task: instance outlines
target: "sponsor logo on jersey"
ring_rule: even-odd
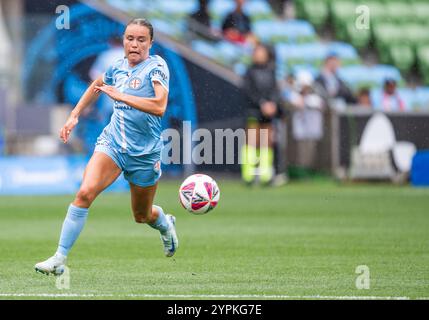
[[[123,103],[120,103],[116,101],[114,103],[114,107],[115,109],[124,110],[130,110],[133,108]]]
[[[154,69],[151,74],[151,78],[155,77],[160,78],[165,81],[166,81],[167,77],[165,73],[162,71],[158,69]]]

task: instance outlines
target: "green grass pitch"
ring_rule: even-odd
[[[207,215],[195,216],[185,211],[178,202],[179,181],[161,181],[155,201],[168,212],[176,215],[180,248],[173,258],[164,257],[158,232],[145,225],[136,224],[132,218],[129,194],[106,193],[101,195],[92,206],[86,226],[69,256],[70,288],[61,290],[56,287],[57,278],[36,273],[33,268],[34,264],[52,255],[55,250],[66,209],[73,196],[0,197],[0,299],[90,298],[133,299],[207,299],[211,298],[258,299],[295,299],[368,297],[379,298],[388,297],[429,298],[429,189],[383,185],[338,185],[333,182],[295,183],[279,188],[246,188],[237,182],[220,180],[221,197],[218,207]],[[369,267],[370,289],[356,288],[356,268],[359,264]]]

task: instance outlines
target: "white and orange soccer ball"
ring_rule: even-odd
[[[199,215],[204,214],[216,207],[220,197],[220,191],[215,180],[208,176],[203,174],[194,174],[185,179],[179,190],[179,196],[180,202],[185,209],[194,214]]]

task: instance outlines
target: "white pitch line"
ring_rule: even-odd
[[[184,298],[191,298],[226,299],[241,299],[245,298],[268,299],[311,299],[334,300],[409,300],[413,299],[418,300],[429,300],[429,297],[422,297],[412,298],[408,297],[372,296],[333,296],[311,295],[259,295],[255,294],[241,295],[215,295],[181,294],[169,294],[165,295],[161,294],[79,294],[65,293],[61,294],[39,293],[0,293],[0,297],[32,297],[73,298],[98,298],[107,297],[118,298],[122,297],[135,298],[175,298],[179,299]]]

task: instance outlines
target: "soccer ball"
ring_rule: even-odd
[[[208,176],[203,174],[194,174],[185,179],[179,190],[179,196],[180,202],[185,209],[194,214],[199,215],[207,213],[217,205],[220,197],[220,191],[215,180]]]

